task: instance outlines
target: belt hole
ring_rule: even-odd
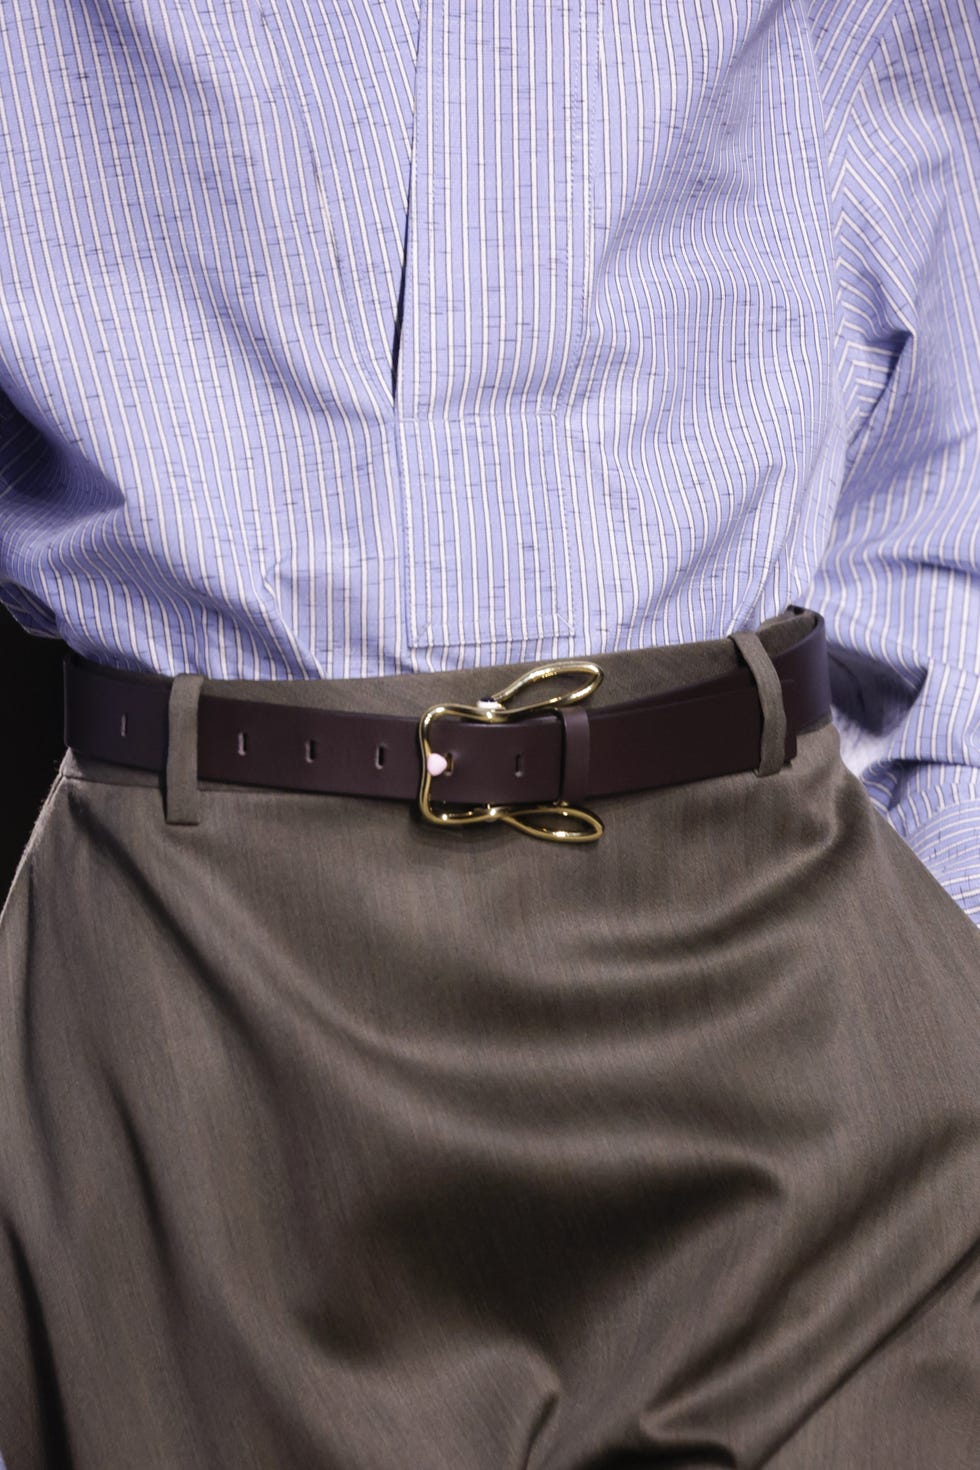
[[[237,738],[237,754],[240,756],[245,756],[247,752],[247,737],[246,732],[239,732]]]
[[[523,755],[519,753],[515,756],[514,771],[515,777],[522,777],[524,773],[523,766]]]
[[[120,720],[120,734],[121,738],[126,738],[128,731],[128,718],[127,714],[123,713]]]
[[[386,757],[386,745],[380,744],[377,748],[375,754],[375,765],[378,770],[383,769]]]
[[[310,739],[305,742],[305,759],[307,763],[313,763],[317,757],[317,748],[315,739]]]

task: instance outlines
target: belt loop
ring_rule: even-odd
[[[561,801],[574,804],[584,798],[588,790],[590,763],[589,715],[585,710],[574,706],[559,707],[557,713],[563,725],[563,752],[560,797]]]
[[[173,679],[168,701],[168,740],[165,782],[165,813],[168,824],[191,826],[200,823],[200,809],[197,768],[198,764],[198,708],[201,690],[204,680],[202,676],[180,674]]]
[[[787,721],[780,678],[770,657],[757,633],[750,631],[739,631],[730,636],[748,666],[756,682],[762,713],[762,730],[759,765],[755,772],[757,776],[769,776],[781,770],[786,760]]]

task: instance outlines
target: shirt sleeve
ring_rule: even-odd
[[[837,272],[842,435],[847,447],[841,492],[830,529],[826,555],[807,596],[826,616],[835,711],[845,761],[860,777],[874,802],[961,907],[980,924],[980,261],[980,40],[974,0],[908,0],[885,6],[836,2],[813,7],[813,39],[824,92],[832,230]]]

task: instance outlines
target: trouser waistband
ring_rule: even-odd
[[[830,717],[830,694],[823,619],[816,612],[795,606],[758,628],[720,639],[595,656],[595,678],[581,661],[516,665],[346,681],[215,681],[188,674],[171,679],[107,670],[71,655],[66,665],[66,742],[83,756],[166,775],[169,821],[196,822],[198,780],[289,790],[421,801],[422,813],[439,824],[512,818],[515,807],[573,811],[577,802],[752,769],[769,776],[793,758],[797,733]],[[522,707],[521,700],[548,701],[545,708]],[[524,681],[526,690],[500,689]]]

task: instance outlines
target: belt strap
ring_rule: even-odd
[[[586,799],[656,788],[758,768],[763,721],[756,681],[747,665],[723,675],[628,703],[575,712],[574,729],[559,711],[494,726],[444,719],[437,747],[451,757],[451,773],[440,779],[440,800],[466,804],[554,802],[571,794]],[[203,694],[198,707],[198,774],[199,780],[306,792],[413,800],[418,796],[421,762],[417,722],[411,717],[331,711]],[[147,771],[166,771],[170,679],[106,669],[71,654],[65,664],[66,744],[83,756]],[[824,621],[815,613],[816,626],[794,645],[771,658],[779,678],[786,717],[785,760],[795,757],[797,733],[830,713],[830,692]]]

